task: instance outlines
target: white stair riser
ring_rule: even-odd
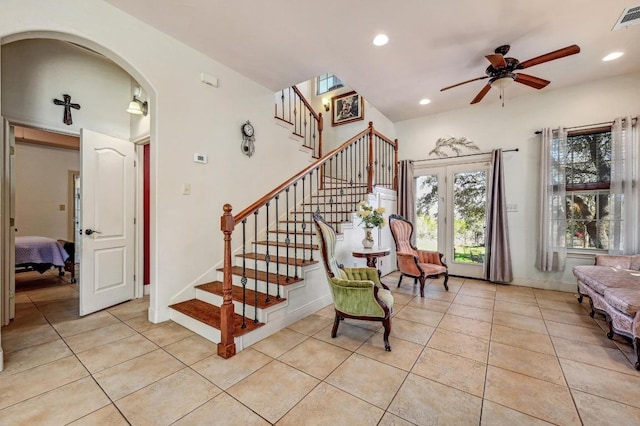
[[[287,247],[281,246],[277,247],[274,243],[269,245],[269,255],[274,257],[276,256],[303,259],[309,260],[313,252],[313,259],[318,260],[320,256],[317,249],[304,248],[298,248],[294,249],[293,246],[295,242],[294,239],[291,239],[287,254]],[[266,244],[257,244],[257,253],[266,254],[267,246]],[[247,267],[252,267],[254,260],[252,259],[247,259]],[[318,246],[317,238],[313,238],[313,244]],[[310,243],[309,238],[306,238],[304,244],[309,245]],[[302,245],[302,240],[298,239],[297,244]],[[283,268],[284,264],[281,264],[281,274],[284,269]],[[272,269],[274,264],[271,264]],[[290,265],[290,270],[293,268]],[[248,262],[251,261],[251,264]]]
[[[174,309],[170,309],[170,318],[177,323],[215,343],[219,343],[221,340],[221,334],[219,330],[180,312]]]
[[[287,275],[287,265],[282,263],[278,264],[270,261],[268,271],[275,274],[277,270],[281,275]],[[288,271],[288,276],[294,276],[297,270],[298,275],[302,274],[301,267],[297,267],[289,264]],[[263,271],[267,271],[267,266],[266,261],[262,261],[258,260],[257,263],[257,269]],[[246,269],[255,269],[256,264],[254,259],[246,259]],[[239,267],[243,267],[243,259],[239,257],[236,260],[235,265]],[[275,258],[275,252],[269,254]],[[314,259],[318,256],[314,251]],[[279,256],[284,257],[282,251]],[[309,252],[307,250],[307,256],[309,256]]]
[[[210,304],[220,307],[223,302],[222,296],[206,291],[200,289],[196,289],[196,299],[201,300]],[[245,307],[245,317],[253,320],[255,313],[256,309],[252,306],[247,304]],[[242,302],[233,300],[234,308],[234,312],[239,315],[243,315],[242,308]],[[261,309],[257,309],[258,313],[258,321],[262,322],[264,321],[263,314]]]
[[[266,282],[258,280],[257,282],[258,292],[267,293],[267,286]],[[277,296],[277,284],[270,282],[269,285],[269,295],[273,297]],[[242,288],[241,281],[242,277],[233,275],[232,280],[232,285]],[[247,289],[255,291],[255,287],[256,283],[254,278],[247,278]],[[280,288],[280,297],[286,297],[286,293],[285,286],[281,285]],[[221,282],[223,279],[222,272],[218,272],[218,278]]]

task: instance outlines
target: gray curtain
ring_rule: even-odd
[[[415,225],[416,220],[415,199],[415,183],[413,162],[410,160],[403,160],[399,162],[399,174],[397,208],[397,213],[405,218]],[[416,232],[413,232],[412,243],[415,245]]]
[[[565,271],[567,251],[566,246],[566,181],[565,176],[567,131],[563,128],[553,131],[546,127],[542,132],[540,148],[540,181],[538,201],[540,209],[538,219],[538,240],[535,266],[542,271]]]
[[[492,282],[497,282],[506,283],[511,282],[513,278],[510,251],[508,225],[504,184],[502,149],[492,150],[492,167],[491,180],[489,188],[488,197],[487,225],[485,235],[485,251],[484,278]]]
[[[633,139],[634,133],[632,129],[633,121],[631,117],[617,118],[612,125],[610,190],[611,204],[609,217],[610,223],[609,254],[637,254],[637,221],[633,220],[638,197],[638,189],[634,182],[634,160],[637,143]]]

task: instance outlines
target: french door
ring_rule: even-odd
[[[452,164],[435,167],[416,168],[416,208],[417,212],[416,229],[416,244],[419,249],[437,250],[443,253],[451,275],[478,278],[482,278],[484,265],[487,194],[489,171],[489,162],[476,163]]]

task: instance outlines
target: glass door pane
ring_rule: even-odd
[[[415,226],[416,238],[416,245],[418,249],[438,251],[438,237],[439,199],[438,195],[439,187],[439,179],[437,174],[418,176],[416,179],[416,214],[417,218]]]
[[[451,235],[453,260],[449,265],[449,273],[470,277],[481,277],[485,251],[484,237],[487,215],[487,170],[472,170],[467,166],[466,170],[458,171],[452,170],[451,177],[451,208],[453,223],[449,223],[449,235]]]
[[[486,218],[486,189],[487,175],[486,171],[466,171],[453,174],[453,230],[454,262],[459,263],[479,265],[484,263],[485,246],[484,242]]]

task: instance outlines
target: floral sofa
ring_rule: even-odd
[[[591,316],[598,312],[605,316],[609,327],[608,337],[612,339],[615,333],[632,339],[636,357],[635,369],[640,370],[640,255],[625,256],[621,255],[597,255],[595,265],[582,265],[573,267],[573,274],[576,276],[580,303],[584,296],[588,297],[591,305]]]

